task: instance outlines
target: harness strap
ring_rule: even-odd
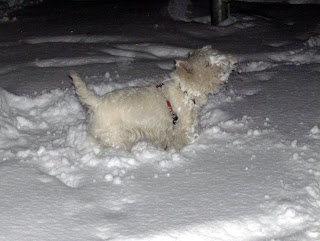
[[[178,117],[176,113],[174,112],[172,107],[170,101],[166,99],[166,101],[170,111],[172,119],[173,119],[173,125],[175,125],[178,120]]]
[[[171,116],[173,120],[173,125],[176,125],[177,120],[178,122],[178,117],[176,113],[174,112],[171,104],[169,100],[163,95],[163,96],[165,99],[169,109]],[[163,83],[156,85],[156,88],[163,88],[161,87],[165,84]]]
[[[173,110],[172,106],[169,100],[163,95],[163,97],[164,97],[166,101],[172,117],[173,121],[173,125],[175,125],[178,120],[178,116],[177,115]],[[160,89],[166,84],[162,83],[157,85],[156,84],[156,88]],[[195,105],[196,103],[195,99],[192,99],[192,101]],[[187,95],[188,95],[187,91],[183,92]]]

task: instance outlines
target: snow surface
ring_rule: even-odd
[[[281,3],[298,4],[319,4],[319,0],[235,0],[238,1],[248,2],[265,3]]]
[[[44,0],[30,0],[26,1],[22,0],[0,0],[0,23],[14,22],[18,20],[17,19],[14,15],[14,17],[10,16],[12,12],[19,10],[17,9],[22,9],[25,7],[38,4]]]
[[[194,21],[189,23],[173,21],[142,5],[126,17],[128,21],[119,23],[116,13],[127,13],[127,6],[115,5],[110,11],[105,5],[114,3],[69,3],[54,9],[45,4],[33,8],[19,21],[0,25],[1,31],[8,33],[0,38],[0,177],[0,240],[313,240],[320,240],[320,110],[319,106],[320,78],[319,17],[306,24],[297,13],[297,19],[277,18],[273,16],[251,16],[235,13],[225,26],[214,27]],[[209,96],[209,101],[200,112],[199,137],[180,152],[166,152],[146,143],[138,143],[131,152],[98,147],[86,133],[86,112],[78,101],[67,75],[70,69],[77,70],[99,95],[125,87],[157,84],[167,79],[167,75],[174,67],[174,59],[184,58],[190,50],[208,44],[239,59],[239,66],[224,89],[216,95]],[[42,21],[36,29],[32,23],[39,17],[37,12],[43,12]],[[111,15],[107,22],[105,17],[109,10]],[[87,19],[94,12],[96,17]],[[54,18],[59,12],[59,19]]]
[[[22,4],[24,1],[25,0],[2,0],[1,2],[5,3],[10,7],[11,7]]]

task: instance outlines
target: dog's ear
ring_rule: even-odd
[[[190,74],[193,73],[193,69],[191,65],[187,62],[185,61],[177,60],[176,63],[176,68],[179,69],[180,69]]]

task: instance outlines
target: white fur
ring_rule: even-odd
[[[99,97],[87,88],[85,84],[75,72],[70,72],[70,76],[76,89],[77,94],[81,103],[89,109],[88,126],[89,132],[101,143],[105,146],[130,150],[133,145],[139,141],[146,141],[163,148],[174,148],[179,150],[187,144],[193,139],[195,129],[198,124],[197,118],[199,109],[207,102],[207,94],[212,93],[217,93],[222,85],[227,79],[237,61],[234,57],[223,55],[209,46],[207,46],[191,53],[187,59],[182,61],[176,61],[176,70],[170,74],[171,81],[167,82],[160,88],[153,86],[134,88],[127,88],[111,92],[101,97]],[[173,111],[178,115],[178,120],[174,126],[173,121],[166,99],[170,101]]]

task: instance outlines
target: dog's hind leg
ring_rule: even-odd
[[[92,133],[95,138],[99,140],[100,140],[101,144],[107,147],[111,147],[125,150],[130,151],[132,147],[135,142],[132,137],[125,129],[117,128],[114,125],[112,129],[104,130],[103,132],[100,130],[94,132],[96,133]]]

